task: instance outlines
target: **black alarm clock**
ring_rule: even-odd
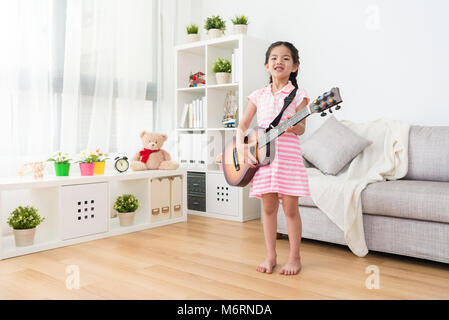
[[[115,158],[115,164],[114,166],[116,170],[120,173],[124,173],[125,172],[129,169],[129,165],[128,158],[125,156],[119,156]]]

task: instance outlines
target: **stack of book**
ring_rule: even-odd
[[[208,150],[207,141],[207,134],[191,133],[179,133],[179,158],[180,166],[186,168],[206,169],[207,165],[207,148]]]
[[[205,96],[200,99],[196,99],[189,103],[185,103],[179,124],[181,128],[205,128],[206,122],[206,107]]]

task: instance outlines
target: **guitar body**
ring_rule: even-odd
[[[228,184],[232,186],[238,186],[243,187],[249,184],[255,174],[260,167],[268,165],[274,160],[275,152],[274,143],[270,143],[262,147],[258,147],[257,140],[261,135],[265,133],[265,129],[258,127],[254,127],[244,139],[245,144],[255,144],[255,146],[250,148],[250,151],[258,161],[255,168],[251,167],[248,162],[244,163],[244,155],[239,153],[236,147],[236,139],[234,136],[233,140],[228,143],[225,148],[222,155],[222,160],[224,175]]]

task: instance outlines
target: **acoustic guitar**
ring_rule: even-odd
[[[258,163],[252,168],[248,162],[244,162],[244,155],[236,148],[236,137],[226,145],[222,154],[222,162],[224,175],[228,184],[232,186],[239,186],[244,187],[250,182],[257,171],[260,167],[268,165],[274,160],[275,154],[275,145],[274,140],[279,136],[284,133],[286,129],[296,124],[314,113],[321,113],[321,116],[326,116],[326,109],[332,114],[332,109],[335,105],[335,111],[340,109],[339,105],[342,101],[338,88],[332,88],[330,91],[326,92],[287,120],[279,124],[268,131],[264,128],[258,127],[252,128],[244,138],[244,144],[249,144],[254,145],[249,148],[249,152],[254,156]]]

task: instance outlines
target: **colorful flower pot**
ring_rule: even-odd
[[[95,163],[79,163],[80,167],[80,171],[82,176],[90,176],[94,175]]]
[[[56,175],[57,176],[67,176],[69,175],[70,167],[70,163],[56,163],[54,164]]]
[[[100,174],[104,174],[105,166],[105,161],[101,162],[95,162],[94,171],[94,173],[95,175]]]

